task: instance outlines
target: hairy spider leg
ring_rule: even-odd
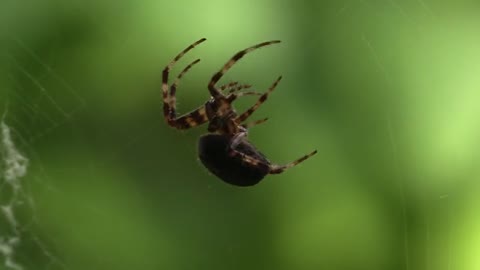
[[[255,91],[244,91],[246,92],[233,93],[229,94],[226,99],[228,103],[232,103],[234,101],[239,97],[255,95],[258,96],[263,94]]]
[[[211,80],[208,85],[208,88],[212,97],[217,98],[215,97],[223,96],[220,90],[216,88],[216,84],[227,71],[240,59],[246,54],[252,51],[261,47],[281,42],[278,40],[272,40],[274,41],[269,41],[258,44],[248,48],[236,53],[223,67],[221,70],[213,75]]]
[[[235,86],[239,84],[239,82],[232,82],[225,84],[219,87],[220,90],[223,91],[227,89],[230,89]]]
[[[252,87],[252,85],[248,84],[239,85],[239,82],[233,82],[226,84],[219,87],[219,88],[222,92],[228,90],[230,90],[226,93],[231,94],[237,92],[238,92],[243,89],[247,89]],[[256,93],[256,95],[261,95],[261,93],[255,92],[247,92],[250,93]]]
[[[239,91],[243,89],[247,89],[252,87],[252,85],[246,84],[240,85],[239,82],[232,82],[221,86],[219,89],[222,91],[230,90],[228,92],[228,94],[231,94]],[[249,93],[255,93],[259,95],[260,95],[259,93],[255,92],[246,92]]]
[[[251,95],[261,95],[263,94],[255,91],[250,91],[238,92],[243,89],[247,89],[251,87],[251,85],[246,84],[244,85],[237,85],[236,87],[232,87],[228,93],[227,98],[226,98],[229,103],[231,103],[239,97]]]
[[[242,92],[230,94],[231,95],[237,95],[235,96],[240,97],[250,95],[254,95],[258,96],[262,95],[262,93],[254,91],[244,91],[246,92]]]
[[[189,64],[177,77],[175,81],[170,88],[170,115],[169,113],[170,119],[169,123],[173,126],[178,129],[186,129],[194,127],[202,124],[208,121],[208,116],[207,118],[206,110],[203,105],[194,110],[179,117],[176,117],[176,90],[179,83],[184,74],[189,71],[191,67],[200,61],[200,59],[196,59],[196,60]]]
[[[246,123],[241,125],[243,128],[248,129],[252,127],[263,123],[267,121],[270,118],[265,118],[263,119],[257,120],[252,122]]]
[[[242,85],[238,85],[234,87],[231,87],[229,91],[228,90],[228,94],[233,94],[231,93],[237,92],[243,89],[247,89],[252,87],[252,85],[246,84]]]
[[[309,154],[305,155],[298,159],[285,165],[268,164],[261,160],[257,159],[231,148],[230,150],[230,154],[232,157],[235,156],[241,158],[244,163],[248,163],[252,166],[256,166],[260,165],[267,166],[269,169],[269,174],[279,174],[284,172],[284,171],[297,165],[311,157],[317,153],[317,150],[315,150]]]
[[[177,86],[180,80],[187,71],[194,65],[201,60],[198,59],[189,64],[177,77],[174,83],[170,88],[170,96],[169,94],[168,77],[170,71],[176,62],[179,61],[182,56],[199,44],[205,41],[207,39],[202,38],[189,46],[177,55],[164,69],[162,75],[162,83],[163,101],[164,105],[163,108],[165,119],[169,125],[178,129],[187,129],[204,123],[208,121],[205,108],[201,106],[195,110],[180,117],[176,118],[176,100],[175,95]]]
[[[181,71],[181,72],[176,78],[173,84],[169,87],[168,86],[168,78],[169,72],[175,63],[186,53],[205,40],[206,39],[201,39],[188,47],[175,57],[173,61],[165,68],[163,75],[163,82],[162,86],[164,99],[164,115],[169,125],[178,129],[188,129],[202,124],[208,121],[206,110],[203,105],[194,110],[179,117],[176,116],[176,91],[182,77],[196,64],[201,61],[197,58]],[[230,93],[251,87],[251,85],[238,85],[238,82],[233,82],[220,87],[224,89],[230,89]],[[249,95],[260,95],[256,92],[251,91],[249,92],[244,92],[236,94],[233,100],[239,97]],[[170,92],[166,91],[166,89],[170,88]]]
[[[205,41],[207,39],[203,38],[190,45],[181,52],[167,65],[163,71],[162,76],[162,89],[164,102],[164,106],[168,107],[169,103],[168,88],[169,90],[168,79],[169,73],[172,68],[175,64],[177,62],[189,51],[199,44]],[[196,63],[193,63],[188,66],[190,67],[185,68],[183,73],[185,73],[189,68],[195,64]]]
[[[173,111],[175,112],[176,108],[176,90],[179,84],[180,80],[184,75],[186,73],[196,64],[201,61],[199,60],[201,59],[196,59],[185,68],[182,71],[177,77],[174,82],[170,87],[170,92],[169,96],[170,96],[169,104]]]
[[[317,150],[314,150],[314,151],[292,162],[285,165],[272,165],[271,164],[269,173],[272,174],[279,174],[290,168],[295,166],[306,160],[311,157],[317,153]]]
[[[260,105],[264,103],[267,99],[270,93],[275,89],[279,82],[282,78],[282,76],[280,76],[270,87],[264,94],[262,94],[255,104],[246,111],[237,117],[236,117],[235,121],[238,123],[242,123],[244,121],[255,111],[260,107]]]
[[[178,129],[186,129],[197,126],[204,123],[208,121],[206,111],[203,105],[191,112],[186,114],[179,117],[176,116],[176,90],[181,78],[196,64],[200,61],[200,59],[196,59],[181,71],[181,73],[177,76],[175,81],[170,87],[169,106],[169,110],[168,114],[167,121],[170,125]]]
[[[204,105],[203,105],[192,111],[174,119],[168,120],[167,121],[169,125],[175,128],[180,129],[187,129],[192,128],[207,122],[208,120],[206,110]]]

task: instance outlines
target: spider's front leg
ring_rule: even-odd
[[[216,98],[223,95],[222,94],[218,88],[217,89],[216,84],[231,67],[239,60],[244,56],[249,53],[259,48],[281,42],[278,40],[272,40],[255,45],[238,52],[222,67],[222,69],[213,75],[208,85],[208,89],[209,89],[211,96],[215,97]]]
[[[208,121],[208,118],[206,114],[206,110],[204,106],[202,106],[191,112],[179,117],[176,116],[176,90],[182,77],[196,64],[201,60],[199,59],[195,60],[186,67],[182,71],[176,78],[175,82],[170,87],[168,83],[168,79],[170,71],[176,62],[179,61],[182,56],[199,44],[207,40],[203,38],[190,45],[180,53],[167,65],[163,71],[162,76],[163,109],[165,119],[168,124],[173,127],[179,129],[187,129],[204,123]]]
[[[280,76],[270,87],[265,93],[261,95],[255,104],[246,111],[237,117],[236,117],[235,121],[239,124],[246,120],[255,111],[266,101],[269,95],[276,87],[282,78],[282,76]]]

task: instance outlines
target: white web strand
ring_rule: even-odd
[[[390,142],[392,147],[394,167],[397,175],[399,175],[397,181],[398,181],[400,196],[401,211],[402,209],[404,242],[405,269],[408,270],[410,269],[410,248],[407,205],[407,196],[405,188],[405,183],[403,178],[400,173],[400,168],[398,154],[398,149],[395,135],[392,122],[391,112],[389,112],[387,118],[388,130],[388,134]],[[388,87],[392,86],[391,76],[385,66],[382,62],[377,52],[370,41],[364,33],[361,38],[366,44],[372,55],[376,64],[380,70],[383,74]]]
[[[4,236],[0,236],[0,252],[4,257],[4,264],[7,269],[18,270],[23,270],[24,268],[14,260],[15,248],[21,243],[21,235],[18,229],[18,223],[14,213],[14,205],[18,202],[18,198],[21,191],[21,184],[20,179],[26,175],[29,160],[18,151],[11,137],[11,132],[10,128],[4,121],[5,114],[1,121],[0,126],[1,139],[0,152],[2,155],[2,160],[4,161],[3,168],[4,171],[1,173],[0,177],[4,179],[6,185],[10,186],[12,190],[12,194],[8,204],[0,206],[1,212],[12,230],[12,234]]]
[[[14,195],[17,194],[20,188],[20,178],[26,175],[28,164],[28,159],[23,156],[16,148],[11,138],[9,126],[3,120],[0,124],[0,128],[2,135],[2,147],[4,152],[5,164],[4,178],[7,183],[11,185],[14,191]]]
[[[34,148],[35,142],[73,120],[73,116],[86,108],[86,101],[75,88],[71,85],[49,65],[30,47],[20,39],[12,37],[12,42],[18,46],[6,55],[12,69],[6,73],[6,78],[10,80],[12,89],[7,91],[6,100],[11,101],[15,106],[15,114],[7,114],[8,108],[0,117],[0,270],[26,270],[31,265],[37,264],[33,269],[68,269],[50,248],[50,245],[44,242],[46,235],[43,231],[40,237],[36,232],[38,228],[32,229],[38,221],[35,211],[35,204],[33,196],[29,191],[30,182],[26,182],[24,177],[28,174],[31,179],[45,186],[51,191],[57,189],[48,183],[50,178],[42,164],[40,156]],[[40,261],[29,261],[28,255],[30,251],[24,251],[25,247],[35,249],[35,253],[45,255]],[[61,89],[62,95],[60,99],[50,89],[50,84]],[[30,168],[29,163],[35,163],[35,169]]]

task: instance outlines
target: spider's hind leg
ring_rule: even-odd
[[[266,159],[263,160],[259,158],[264,156],[256,151],[252,154],[252,153],[248,154],[242,151],[239,151],[238,147],[247,136],[247,131],[236,134],[231,140],[230,145],[229,155],[233,157],[235,156],[240,158],[243,162],[248,164],[253,167],[261,166],[262,167],[268,167],[268,174],[279,174],[290,168],[295,166],[306,160],[316,154],[317,150],[305,155],[298,159],[285,165],[280,165],[272,164]],[[265,120],[263,119],[258,121]]]
[[[311,157],[317,153],[317,150],[314,151],[292,162],[285,165],[278,165],[266,163],[265,161],[259,159],[238,151],[234,149],[230,149],[230,156],[236,156],[240,158],[244,163],[249,164],[253,167],[260,166],[264,167],[266,166],[269,168],[268,171],[269,174],[279,174],[284,172],[284,171],[297,165]]]
[[[317,150],[314,151],[292,162],[285,165],[271,165],[270,168],[270,174],[279,174],[290,168],[295,166],[306,160],[311,157],[317,153]]]

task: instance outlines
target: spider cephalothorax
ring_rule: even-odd
[[[234,82],[218,87],[216,85],[223,75],[241,58],[246,54],[258,48],[281,42],[277,40],[260,43],[237,53],[226,63],[220,71],[214,74],[208,85],[211,98],[203,105],[191,112],[181,116],[176,117],[176,90],[180,80],[191,67],[198,63],[200,59],[193,61],[179,74],[173,84],[169,86],[168,81],[169,72],[175,63],[187,52],[207,39],[203,38],[192,44],[175,57],[163,71],[163,81],[162,85],[163,99],[163,108],[165,119],[170,126],[179,129],[188,129],[209,122],[208,129],[210,133],[202,136],[199,141],[198,152],[200,160],[207,169],[225,182],[239,186],[248,186],[255,185],[268,174],[276,174],[281,173],[287,169],[296,165],[316,154],[316,150],[286,165],[277,165],[273,164],[247,140],[248,128],[265,122],[267,118],[251,122],[244,123],[250,116],[268,97],[275,88],[281,79],[281,76],[271,85],[267,92],[262,94],[254,91],[240,91],[250,88],[250,85],[244,85]],[[246,95],[261,95],[256,103],[241,114],[237,114],[232,104],[237,98]]]

